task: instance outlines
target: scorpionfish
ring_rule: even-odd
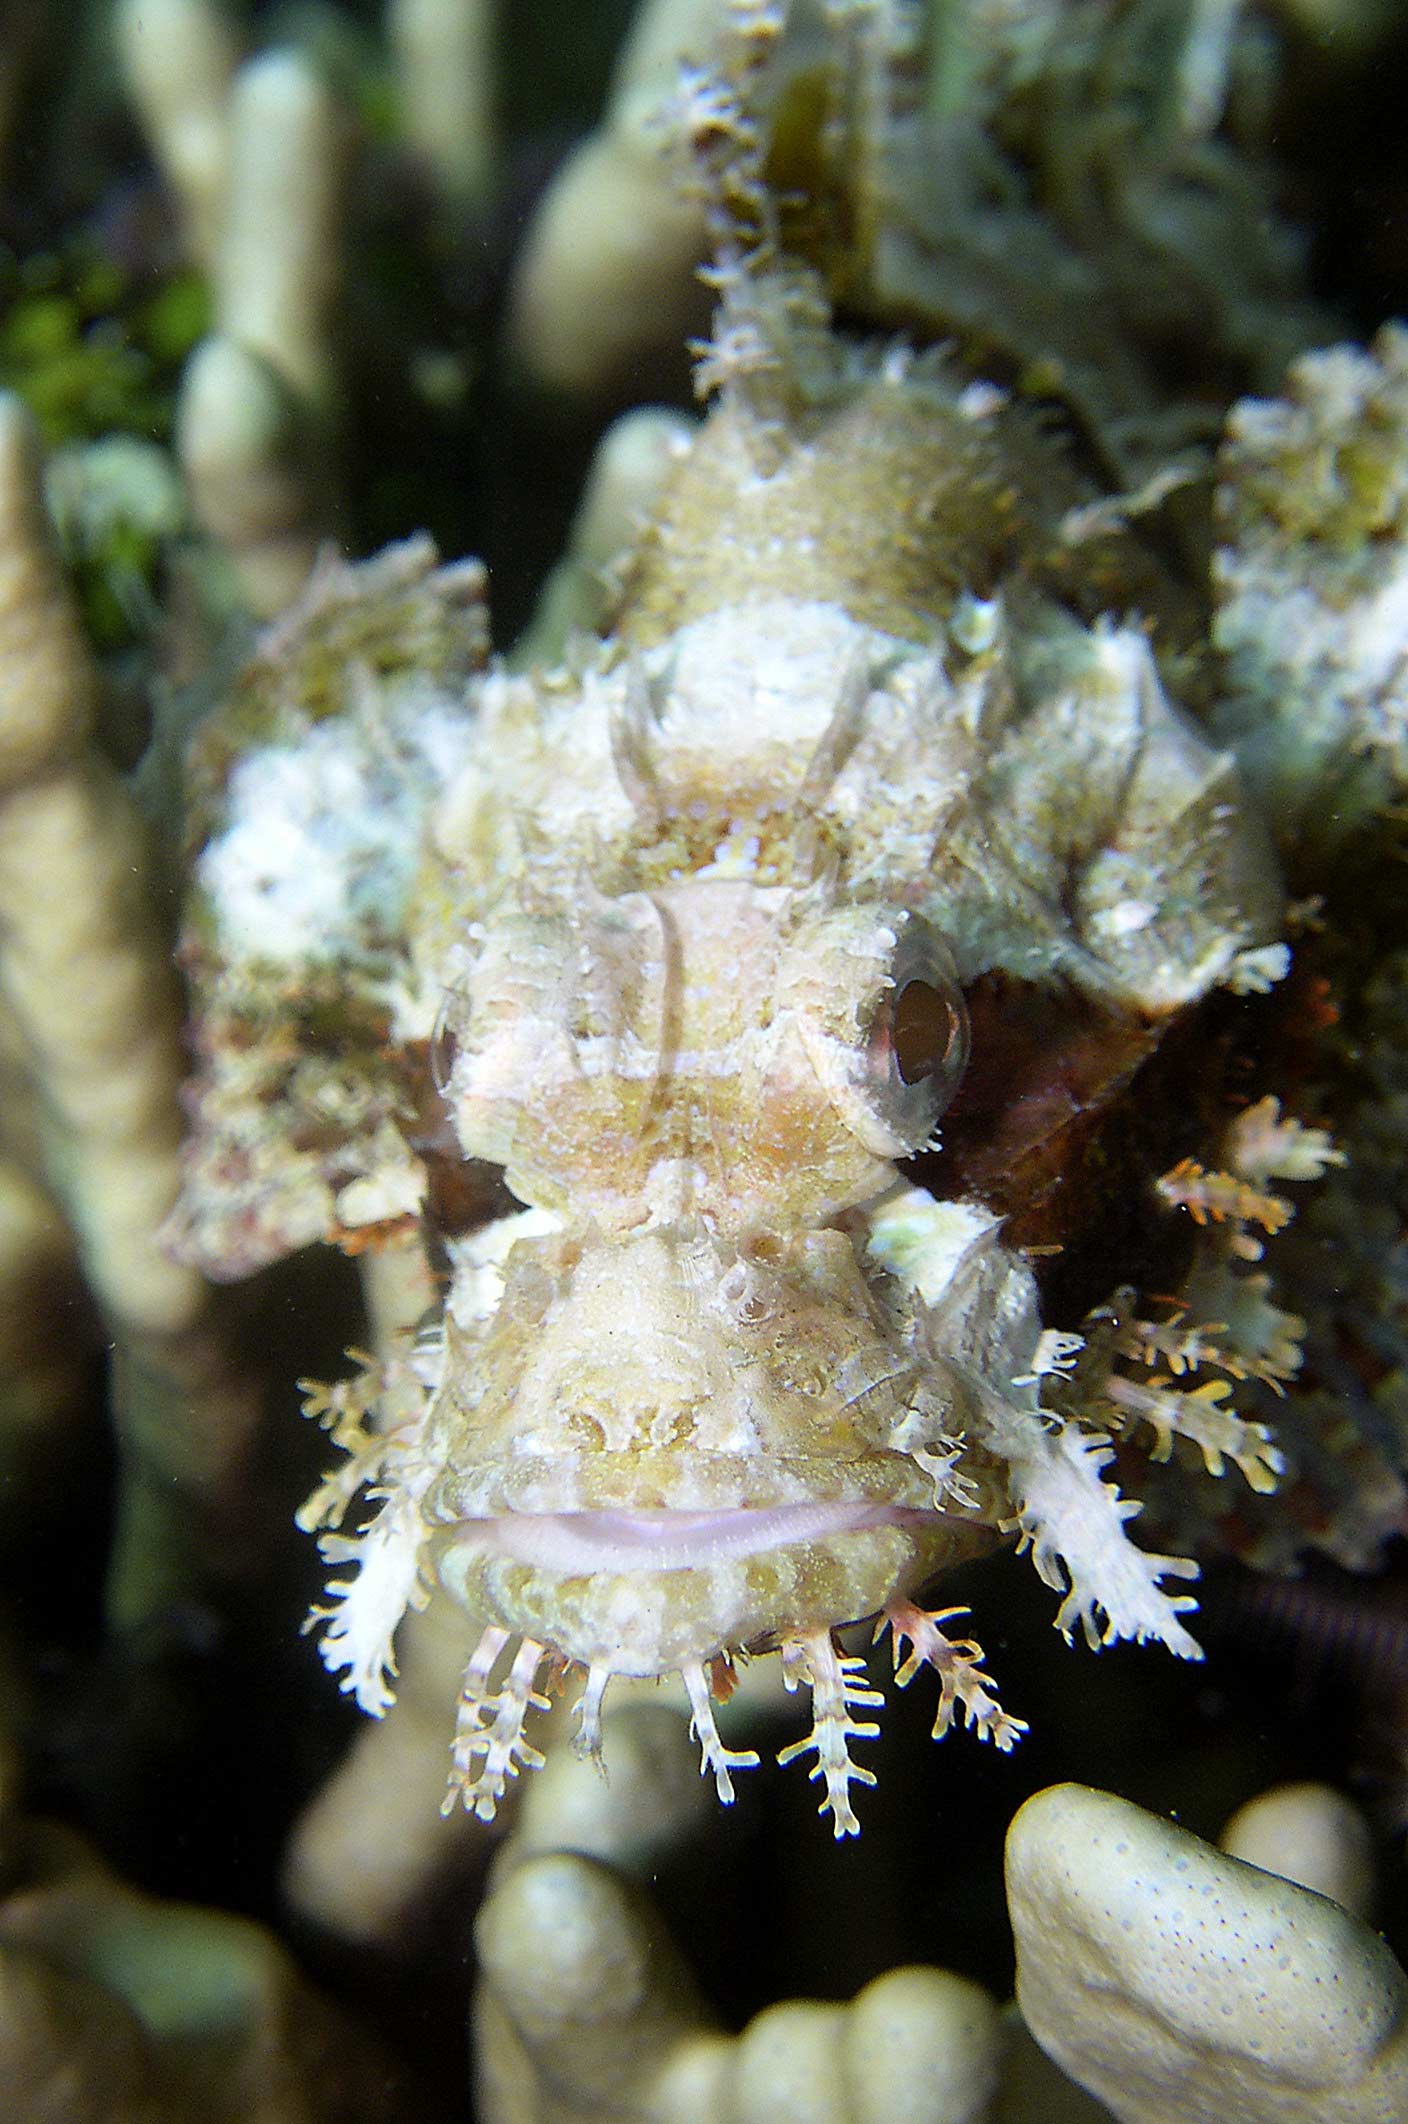
[[[335,1570],[319,1620],[324,1661],[369,1714],[391,1705],[397,1624],[437,1588],[463,1608],[468,1634],[448,1797],[487,1819],[524,1765],[549,1682],[576,1686],[577,1744],[596,1752],[612,1678],[679,1676],[720,1798],[753,1755],[728,1746],[715,1717],[739,1657],[774,1652],[812,1704],[806,1754],[838,1836],[851,1833],[878,1690],[837,1632],[861,1620],[891,1632],[899,1682],[930,1672],[940,1734],[957,1719],[1005,1750],[1019,1737],[974,1644],[922,1599],[944,1570],[1015,1536],[1059,1598],[1059,1629],[1199,1654],[1185,1621],[1194,1562],[1140,1545],[1110,1466],[1135,1437],[1263,1495],[1277,1483],[1280,1451],[1231,1390],[1290,1378],[1298,1322],[1271,1302],[1260,1253],[1291,1208],[1268,1183],[1316,1178],[1339,1154],[1267,1096],[1235,1109],[1205,1089],[1218,1025],[1265,1003],[1290,963],[1277,861],[1236,769],[1176,698],[1198,613],[1174,566],[1117,511],[1051,424],[949,352],[853,341],[834,328],[819,276],[775,247],[722,248],[719,313],[699,370],[713,400],[623,567],[608,626],[554,670],[515,670],[488,659],[482,572],[413,542],[359,566],[326,562],[196,744],[191,771],[195,887],[185,952],[196,995],[195,1127],[177,1243],[223,1276],[320,1237],[360,1247],[417,1225],[429,1235],[444,1301],[407,1346],[309,1399],[346,1457],[302,1512]],[[1145,1290],[1174,1291],[1173,1315],[1146,1319]]]

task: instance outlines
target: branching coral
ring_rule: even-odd
[[[1289,1882],[1310,1872],[1362,1894],[1364,1822],[1341,1796],[1318,1786],[1262,1795],[1227,1825],[1230,1844],[1254,1844],[1271,1871],[1225,1856],[1113,1795],[1064,1786],[1041,1793],[1018,1814],[1008,1841],[1008,1887],[1018,1948],[1019,2010],[1002,2020],[979,1987],[933,1967],[894,1969],[845,2005],[795,2000],[763,2013],[735,2038],[720,2033],[633,1878],[645,1877],[696,1824],[684,1802],[689,1761],[679,1723],[663,1708],[640,1706],[607,1719],[608,1781],[561,1761],[531,1795],[517,1832],[501,1852],[478,1930],[482,1969],[477,2015],[485,2124],[523,2117],[558,2124],[630,2114],[661,2124],[785,2115],[837,2123],[1040,2124],[1112,2117],[1142,2124],[1236,2116],[1240,2124],[1285,2124],[1315,2115],[1335,2124],[1396,2117],[1403,2098],[1401,2015],[1406,1980],[1357,1916]],[[1031,2046],[1029,2028],[1076,2085]]]
[[[49,1170],[76,1229],[84,1270],[122,1350],[116,1412],[128,1460],[123,1529],[113,1571],[114,1612],[129,1619],[160,1605],[196,1569],[188,1513],[197,1496],[206,1508],[236,1480],[257,1419],[257,1402],[244,1372],[220,1345],[200,1276],[172,1259],[158,1236],[179,1188],[180,1001],[155,900],[146,831],[128,791],[94,744],[100,682],[68,599],[43,511],[36,441],[22,409],[8,400],[0,411],[0,701],[4,717],[5,786],[0,794],[0,979],[23,1036],[27,1069],[38,1092]]]
[[[118,11],[115,25],[127,82],[156,160],[181,209],[185,240],[193,254],[208,266],[217,255],[228,182],[230,113],[229,98],[240,55],[233,20],[215,0],[135,0]]]
[[[737,2038],[723,2035],[646,1900],[607,1861],[644,1871],[690,1824],[690,1765],[679,1724],[670,1714],[643,1705],[608,1720],[606,1791],[583,1765],[564,1766],[534,1796],[519,1833],[505,1848],[476,1932],[484,1972],[476,2014],[480,2045],[480,2092],[487,2124],[519,2115],[557,2124],[630,2114],[657,2124],[702,2124],[722,2116],[812,2118],[831,2124],[974,2124],[985,2115],[999,2075],[996,2009],[976,1985],[934,1968],[900,1968],[876,1980],[847,2006],[795,1999],[763,2012]]]
[[[571,653],[575,642],[598,634],[621,587],[619,578],[674,464],[688,447],[694,425],[686,417],[664,408],[642,408],[621,416],[605,433],[594,454],[588,480],[570,532],[566,551],[545,582],[530,625],[514,647],[514,664],[555,665]]]
[[[1233,409],[1219,461],[1215,642],[1226,661],[1226,695],[1218,716],[1288,843],[1341,842],[1401,795],[1408,778],[1408,704],[1402,646],[1408,595],[1402,564],[1408,449],[1408,334],[1390,324],[1367,350],[1341,345],[1305,357],[1291,368],[1282,398],[1245,401]]]
[[[1318,1783],[1299,1783],[1263,1792],[1241,1806],[1223,1827],[1219,1847],[1233,1857],[1329,1899],[1357,1917],[1372,1920],[1376,1901],[1373,1842],[1365,1817],[1345,1795]]]
[[[119,17],[127,73],[158,157],[182,204],[189,244],[213,276],[215,333],[195,352],[186,377],[178,417],[178,450],[197,517],[231,559],[246,603],[260,615],[279,611],[304,583],[319,545],[336,527],[333,435],[337,384],[332,348],[349,122],[314,66],[297,50],[267,52],[237,68],[233,31],[221,9],[194,0],[128,0]]]
[[[721,2116],[825,2119],[825,2124],[883,2124],[902,2115],[920,2124],[974,2124],[985,2113],[995,2074],[995,2009],[975,1986],[941,1971],[916,1968],[890,1971],[846,2006],[792,2000],[761,2013],[739,2037],[727,2038],[709,2023],[671,1949],[636,1898],[596,1864],[570,1853],[528,1858],[508,1873],[481,1915],[477,1937],[488,1989],[479,2014],[482,2090],[491,2119],[523,2113],[553,2124],[631,2114],[655,2124],[704,2124]],[[518,2109],[535,2078],[543,2091],[532,2108]]]
[[[728,37],[732,11],[726,0],[654,0],[641,10],[617,66],[609,113],[600,132],[577,150],[541,206],[516,267],[511,329],[515,346],[540,377],[561,388],[602,391],[620,390],[644,356],[674,350],[701,316],[694,271],[708,247],[704,204],[684,192],[677,158],[682,138],[674,100],[682,65],[708,63]]]
[[[281,1945],[263,1928],[226,1912],[150,1897],[124,1882],[71,1830],[21,1815],[16,1760],[7,1738],[0,1767],[5,1865],[0,1911],[0,2066],[12,2115],[64,2124],[338,2124],[396,2124],[416,2113],[403,2074],[365,2034],[308,1986]]]
[[[1045,2048],[1125,2124],[1212,2124],[1231,2115],[1252,2124],[1385,2124],[1408,2104],[1408,1982],[1377,1935],[1332,1902],[1213,1851],[1193,1837],[1108,1794],[1058,1786],[1030,1801],[1013,1824],[1008,1846],[1008,1894],[1018,1949],[1018,1997],[1024,2017]]]
[[[496,110],[498,0],[391,0],[387,16],[387,35],[395,67],[399,119],[409,148],[421,161],[446,206],[461,212],[483,206],[492,190],[500,141]]]
[[[43,513],[36,442],[21,407],[7,400],[0,415],[0,681],[3,685],[3,863],[4,989],[24,1028],[57,1130],[55,1151],[92,1279],[112,1314],[140,1331],[163,1335],[188,1327],[202,1303],[198,1280],[163,1254],[155,1234],[178,1189],[179,1002],[161,929],[152,909],[139,820],[124,790],[91,745],[99,681],[71,608]]]

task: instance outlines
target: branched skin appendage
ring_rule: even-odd
[[[870,1786],[876,1782],[875,1773],[852,1760],[850,1742],[878,1738],[880,1726],[872,1720],[855,1720],[852,1712],[881,1707],[883,1695],[867,1683],[864,1660],[840,1653],[829,1630],[791,1634],[782,1641],[783,1679],[790,1691],[806,1685],[811,1693],[812,1727],[807,1737],[783,1749],[777,1760],[784,1765],[814,1752],[816,1760],[808,1775],[812,1781],[821,1781],[824,1794],[818,1811],[831,1814],[836,1839],[858,1834],[861,1826],[850,1803],[849,1788],[854,1783]]]
[[[685,1666],[682,1673],[691,1708],[691,1735],[700,1746],[703,1772],[714,1776],[717,1793],[721,1803],[732,1803],[734,1793],[731,1771],[737,1769],[756,1767],[759,1759],[755,1751],[730,1752],[719,1735],[712,1705],[709,1680],[701,1666]]]
[[[485,1822],[492,1820],[509,1781],[523,1768],[541,1767],[544,1757],[524,1736],[524,1724],[530,1710],[546,1711],[549,1700],[534,1685],[548,1653],[546,1646],[526,1637],[518,1646],[498,1688],[490,1688],[490,1677],[510,1636],[506,1629],[487,1627],[467,1668],[461,1687],[448,1791],[441,1811],[448,1816],[459,1802]]]
[[[972,1638],[955,1642],[944,1633],[942,1624],[962,1618],[969,1612],[961,1607],[931,1613],[903,1600],[891,1603],[876,1626],[877,1640],[887,1625],[892,1633],[896,1686],[903,1688],[926,1666],[939,1678],[940,1699],[931,1737],[942,1740],[957,1717],[981,1739],[990,1740],[999,1751],[1008,1753],[1027,1728],[1026,1722],[1003,1711],[990,1679],[982,1672],[983,1650]],[[907,1641],[911,1650],[902,1657],[902,1644]]]
[[[1300,1326],[1255,1263],[1294,1209],[1269,1183],[1311,1181],[1338,1158],[1327,1137],[1262,1100],[1194,1154],[1130,1176],[1151,1228],[1190,1229],[1187,1288],[1116,1292],[1084,1322],[1047,1320],[1031,1256],[967,1166],[931,1192],[906,1167],[947,1153],[951,1111],[1007,1057],[991,996],[1034,997],[1051,1018],[1056,1083],[1071,1025],[1098,1023],[1111,1055],[1146,1061],[1221,990],[1255,998],[1287,974],[1277,870],[1235,771],[1172,698],[1189,601],[1138,535],[1020,406],[943,355],[849,345],[833,329],[820,280],[776,256],[756,134],[737,99],[685,84],[721,225],[718,323],[698,372],[715,402],[624,568],[612,631],[548,673],[475,668],[446,709],[418,691],[329,714],[319,643],[357,629],[361,598],[385,634],[475,644],[434,618],[467,584],[417,558],[372,580],[349,569],[281,627],[295,681],[209,814],[196,959],[240,1038],[211,1058],[197,1100],[207,1129],[182,1228],[199,1258],[250,1263],[310,1232],[368,1244],[436,1203],[435,1173],[497,1168],[522,1211],[436,1227],[448,1268],[442,1323],[404,1358],[309,1397],[345,1458],[301,1515],[338,1571],[319,1617],[326,1664],[373,1716],[391,1704],[396,1624],[437,1587],[470,1619],[447,1805],[488,1820],[537,1750],[530,1736],[550,1678],[576,1692],[576,1747],[594,1757],[613,1678],[678,1676],[721,1801],[755,1759],[717,1719],[738,1654],[780,1650],[787,1685],[810,1690],[812,1771],[838,1837],[852,1834],[879,1693],[835,1633],[877,1615],[893,1634],[898,1683],[933,1676],[936,1739],[958,1721],[1006,1751],[1024,1727],[1001,1707],[975,1642],[950,1638],[920,1596],[941,1572],[1013,1536],[1059,1599],[1056,1627],[1094,1647],[1133,1638],[1193,1659],[1191,1560],[1140,1545],[1113,1464],[1128,1446],[1269,1491],[1282,1463],[1269,1429],[1236,1396],[1293,1379]],[[308,962],[324,982],[350,968],[377,1096],[300,1076],[295,1006]],[[389,772],[404,802],[397,837],[352,830],[298,763],[311,750],[378,814]],[[271,882],[253,862],[262,807],[274,807],[297,860]],[[337,854],[319,912],[303,888],[319,836]],[[371,1511],[354,1533],[338,1529],[361,1488]],[[1037,1208],[1061,1177],[1044,1145]]]
[[[433,1473],[422,1452],[428,1401],[426,1385],[411,1362],[402,1359],[386,1365],[355,1351],[362,1367],[356,1378],[329,1386],[303,1381],[306,1412],[320,1422],[348,1458],[328,1475],[296,1515],[302,1529],[319,1534],[321,1555],[331,1564],[354,1566],[354,1576],[329,1582],[330,1605],[314,1608],[308,1626],[323,1623],[322,1651],[325,1664],[366,1713],[380,1717],[394,1700],[394,1632],[408,1607],[422,1608],[431,1591],[426,1568],[427,1533],[420,1502]],[[351,1538],[338,1531],[360,1488],[381,1504],[372,1522]],[[367,1418],[377,1409],[386,1428],[373,1430]]]

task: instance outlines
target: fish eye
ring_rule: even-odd
[[[935,1126],[957,1090],[969,1057],[968,1017],[961,990],[946,945],[927,925],[914,919],[902,931],[887,985],[873,1010],[864,1055],[864,1069],[873,1116],[888,1133],[897,1153],[910,1154],[930,1144]]]
[[[968,1016],[954,963],[944,940],[923,921],[910,917],[898,934],[887,982],[876,1001],[864,1048],[864,1084],[866,1088],[866,1137],[876,1129],[886,1140],[886,1155],[909,1155],[932,1146],[935,1130],[968,1065]]]
[[[881,1028],[901,1081],[908,1086],[937,1080],[956,1084],[966,1063],[968,1048],[967,1014],[959,990],[916,976],[895,992],[888,1011],[881,1014]]]
[[[936,1125],[957,1091],[969,1058],[968,1018],[955,961],[944,937],[914,911],[875,906],[826,916],[798,934],[793,977],[802,996],[794,1007],[809,1057],[839,1117],[869,1152],[887,1159],[908,1157],[934,1145]]]

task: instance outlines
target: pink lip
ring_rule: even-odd
[[[851,1501],[710,1512],[676,1511],[589,1512],[543,1515],[508,1513],[493,1520],[465,1522],[487,1549],[519,1561],[570,1575],[681,1569],[710,1565],[771,1549],[882,1525],[921,1525],[935,1516],[905,1508]]]

